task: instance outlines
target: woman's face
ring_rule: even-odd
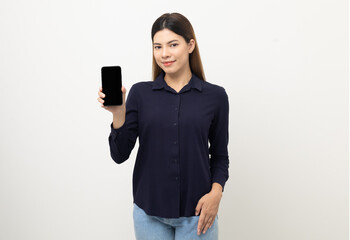
[[[177,34],[170,30],[165,28],[165,29],[159,31],[154,35],[153,42],[153,54],[156,61],[159,67],[163,69],[165,73],[169,73],[171,74],[179,72],[184,70],[189,67],[189,55],[193,50],[195,45],[193,38],[188,44],[182,36]],[[166,64],[166,62],[173,62],[170,64]]]

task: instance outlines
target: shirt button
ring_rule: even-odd
[[[175,111],[176,110],[179,108],[175,107]]]
[[[177,180],[178,180],[178,177],[174,178]]]
[[[177,159],[174,159],[173,162],[176,163],[177,161]]]
[[[174,141],[174,145],[175,144],[178,142]]]
[[[175,126],[178,124],[176,122],[172,124]]]

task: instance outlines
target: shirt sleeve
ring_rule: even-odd
[[[217,182],[222,186],[222,193],[224,190],[224,186],[229,177],[228,170],[229,166],[228,149],[229,134],[228,130],[229,124],[229,105],[228,96],[224,88],[222,88],[218,97],[218,105],[216,113],[210,127],[209,134],[209,139],[210,145],[209,149],[210,159],[210,166],[212,179],[212,183]]]
[[[113,121],[110,126],[111,127],[111,131],[108,139],[110,148],[110,153],[112,158],[117,164],[121,164],[129,158],[130,154],[134,147],[138,136],[138,106],[136,89],[135,84],[130,88],[127,98],[126,103],[125,123],[119,128],[115,129],[113,127]]]

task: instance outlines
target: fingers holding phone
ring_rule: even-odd
[[[98,102],[99,102],[101,103],[101,107],[109,111],[114,114],[123,113],[121,112],[125,113],[125,103],[126,89],[123,85],[121,88],[122,96],[122,104],[120,105],[112,105],[106,106],[104,105],[105,101],[106,94],[103,92],[103,88],[101,87],[99,88],[98,95],[99,97],[97,98]]]

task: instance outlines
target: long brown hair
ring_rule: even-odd
[[[206,81],[199,51],[198,45],[194,31],[191,24],[187,18],[179,13],[165,13],[157,19],[154,23],[152,27],[152,31],[151,35],[152,39],[152,49],[153,47],[153,38],[156,33],[162,29],[166,28],[183,37],[188,44],[192,38],[195,40],[195,48],[189,56],[189,62],[191,71],[198,76],[202,80]],[[152,68],[153,82],[159,74],[163,71],[158,65],[153,55]]]

